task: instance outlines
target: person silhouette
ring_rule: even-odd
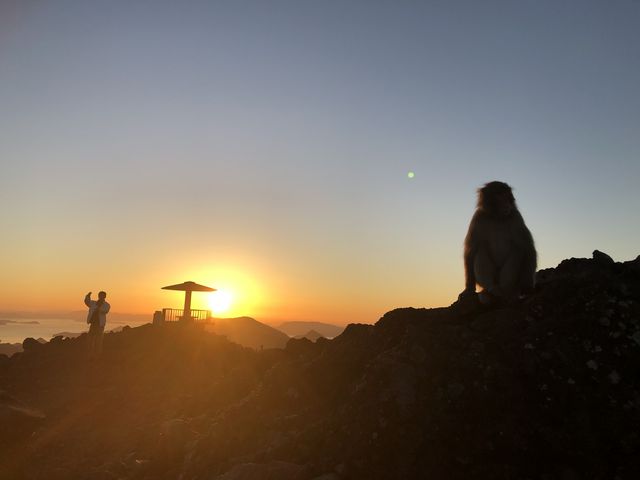
[[[90,326],[88,334],[88,350],[90,358],[96,358],[101,354],[102,350],[103,335],[106,324],[106,315],[110,309],[110,305],[106,300],[107,293],[101,290],[98,295],[98,300],[91,300],[91,291],[85,296],[84,303],[89,309],[87,317],[87,322]]]

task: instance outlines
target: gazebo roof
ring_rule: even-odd
[[[202,285],[196,283],[192,281],[187,281],[180,284],[173,285],[162,287],[162,289],[171,290],[183,291],[187,292],[194,291],[209,292],[216,291],[216,289]]]

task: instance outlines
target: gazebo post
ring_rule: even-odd
[[[216,290],[216,289],[202,285],[196,283],[191,281],[186,281],[181,284],[166,286],[161,289],[183,291],[185,292],[185,298],[183,312],[182,316],[182,320],[189,321],[193,319],[191,313],[191,299],[192,291],[208,292],[212,292]]]
[[[188,290],[186,291],[185,292],[185,299],[183,313],[183,320],[186,321],[190,321],[191,319],[191,311],[190,307],[191,303],[191,297],[192,291]]]

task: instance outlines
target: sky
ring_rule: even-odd
[[[589,257],[596,248],[623,262],[640,255],[640,192],[640,2],[635,0],[574,0],[274,1],[4,0],[0,2],[0,311],[80,311],[85,293],[105,290],[115,312],[149,313],[165,307],[182,308],[182,294],[160,289],[189,279],[228,292],[234,297],[229,316],[249,315],[261,321],[312,320],[341,324],[372,323],[392,308],[447,306],[463,288],[462,242],[475,205],[476,189],[492,179],[509,183],[536,242],[540,268],[553,267],[567,257]],[[209,295],[194,293],[193,308],[209,308]]]

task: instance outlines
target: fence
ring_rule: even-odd
[[[184,309],[178,309],[164,308],[162,311],[164,321],[176,321],[183,320],[184,313]],[[211,316],[211,311],[207,310],[190,309],[190,320],[195,321],[199,321],[203,322],[208,320]]]

